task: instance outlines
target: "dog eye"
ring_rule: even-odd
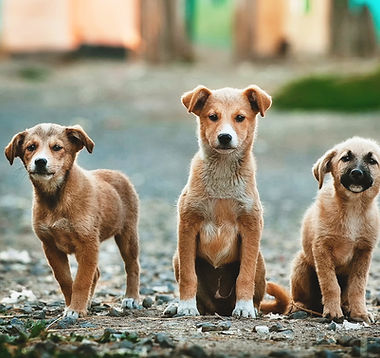
[[[351,157],[347,155],[345,157],[344,155],[341,159],[342,162],[349,162],[351,159]]]
[[[245,117],[245,116],[240,114],[235,117],[236,122],[240,122],[244,121]]]
[[[218,119],[218,118],[217,114],[211,114],[208,116],[211,121],[217,121]]]
[[[63,147],[59,145],[58,146],[57,144],[53,146],[52,149],[54,151],[60,151]]]
[[[36,148],[36,145],[34,144],[30,145],[27,147],[27,149],[29,152],[33,152]]]
[[[371,165],[375,165],[379,163],[375,160],[376,159],[371,158],[368,160],[368,163]]]

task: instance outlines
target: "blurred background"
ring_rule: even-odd
[[[197,149],[196,122],[180,103],[181,94],[200,84],[213,88],[228,86],[242,88],[254,82],[273,96],[273,106],[259,122],[254,150],[258,165],[258,185],[265,212],[265,226],[262,245],[268,268],[268,277],[286,285],[291,260],[299,246],[299,228],[303,213],[315,196],[317,184],[311,173],[311,166],[328,148],[350,136],[359,135],[380,140],[380,0],[43,0],[0,0],[0,142],[3,149],[15,133],[41,122],[55,122],[64,125],[80,123],[96,143],[93,155],[84,152],[79,155],[79,163],[87,169],[104,168],[118,169],[128,174],[135,185],[141,200],[140,232],[143,287],[154,286],[157,292],[174,292],[170,260],[176,245],[176,201],[187,179],[190,160]],[[39,242],[31,228],[32,188],[21,162],[17,160],[11,168],[4,156],[0,164],[0,296],[7,296],[9,289],[31,288],[41,297],[57,293],[57,286],[46,265]],[[123,268],[114,243],[110,240],[101,252],[102,285],[121,293]],[[371,273],[369,296],[380,292],[380,254],[377,248]]]

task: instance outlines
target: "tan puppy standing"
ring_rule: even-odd
[[[256,125],[256,117],[259,112],[263,116],[271,104],[271,97],[257,86],[251,86],[243,90],[228,88],[213,90],[198,85],[193,91],[185,93],[181,100],[189,112],[197,116],[199,131],[199,150],[192,160],[189,179],[180,197],[178,205],[178,247],[173,262],[176,279],[179,283],[180,299],[176,315],[197,315],[201,313],[216,313],[241,317],[256,317],[255,306],[259,307],[265,292],[265,265],[260,250],[260,242],[263,225],[262,209],[256,185],[255,174],[256,167],[252,151]],[[269,288],[272,294],[287,296],[273,283]],[[287,303],[275,302],[264,307],[273,309]]]
[[[355,137],[337,145],[322,156],[313,167],[314,176],[319,182],[320,191],[314,204],[309,208],[304,217],[302,229],[302,239],[303,249],[294,260],[291,278],[291,287],[293,300],[297,306],[321,312],[326,316],[333,318],[342,317],[344,312],[355,320],[371,321],[372,317],[367,311],[365,303],[365,292],[372,254],[379,234],[380,217],[376,199],[380,189],[380,148],[375,141]],[[325,174],[330,172],[333,179],[323,186]]]
[[[42,242],[44,252],[65,297],[66,307],[65,315],[75,318],[85,314],[100,274],[98,267],[99,244],[109,237],[114,236],[124,262],[127,275],[126,297],[122,301],[123,308],[138,308],[139,284],[138,235],[137,231],[138,215],[138,197],[128,178],[121,173],[110,170],[85,171],[76,164],[77,153],[84,147],[91,153],[94,146],[93,142],[80,126],[64,127],[56,124],[44,123],[16,134],[5,149],[5,154],[11,165],[17,156],[21,159],[28,173],[34,188],[33,213],[33,223],[34,231]],[[74,254],[78,262],[78,269],[74,282],[72,279],[67,254]]]

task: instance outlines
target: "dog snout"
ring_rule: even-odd
[[[43,158],[39,158],[35,160],[35,165],[37,170],[45,169],[47,164],[47,159]]]
[[[350,177],[354,180],[360,180],[363,176],[364,175],[363,171],[359,168],[356,168],[352,169],[350,173]]]
[[[225,146],[229,145],[232,139],[232,136],[229,134],[223,133],[218,135],[218,139],[219,143],[223,146]]]

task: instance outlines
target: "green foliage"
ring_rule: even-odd
[[[34,67],[28,66],[30,67],[25,67],[19,70],[19,71],[18,75],[23,79],[29,81],[41,81],[45,80],[48,76],[48,72],[47,69],[42,68],[38,67]]]
[[[233,0],[203,0],[196,2],[195,9],[194,28],[195,42],[202,45],[215,47],[226,48],[231,47],[232,19],[234,4]]]
[[[46,327],[46,322],[42,320],[43,321],[38,321],[32,324],[30,328],[30,334],[29,338],[34,338],[40,336],[44,331]]]
[[[380,68],[372,73],[361,75],[343,77],[330,75],[320,76],[315,76],[301,79],[286,85],[275,94],[273,102],[276,108],[290,110],[296,109],[307,110],[325,110],[349,112],[356,111],[366,111],[380,109]]]

